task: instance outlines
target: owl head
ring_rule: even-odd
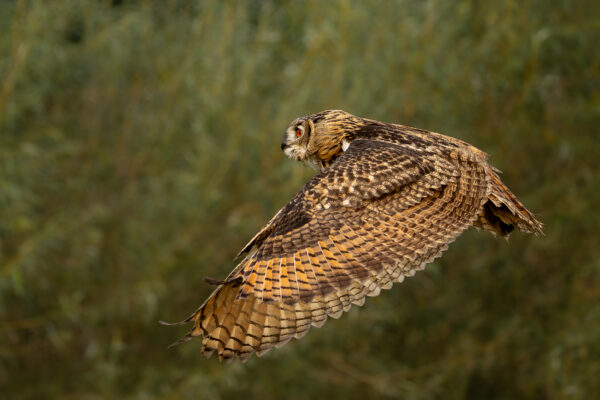
[[[348,147],[350,134],[363,125],[363,119],[341,110],[327,110],[318,113],[298,118],[291,122],[286,129],[281,146],[284,153],[293,160],[302,161],[318,170],[326,167]]]

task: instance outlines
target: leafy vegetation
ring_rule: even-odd
[[[88,1],[4,1],[0,6],[0,239],[0,392],[7,398],[253,398],[578,399],[600,398],[600,170],[598,166],[600,113],[600,3],[593,1],[544,0],[370,1]],[[462,138],[487,151],[510,187],[546,225],[543,238],[515,233],[509,242],[469,230],[438,260],[422,272],[339,319],[261,358],[228,365],[201,358],[199,340],[167,350],[186,330],[159,326],[158,319],[177,320],[186,317],[212,291],[202,278],[226,276],[237,251],[300,187],[313,172],[284,158],[279,147],[285,125],[296,117],[328,108],[341,108],[360,116],[415,126]]]

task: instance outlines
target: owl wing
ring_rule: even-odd
[[[243,250],[247,256],[216,289],[200,308],[184,322],[194,322],[194,327],[182,341],[203,335],[203,353],[208,357],[216,349],[221,359],[248,358],[254,351],[260,355],[274,346],[281,346],[294,337],[302,337],[311,325],[321,326],[329,316],[337,318],[353,304],[362,305],[366,296],[374,296],[414,273],[436,257],[465,229],[473,223],[488,193],[488,180],[484,165],[450,152],[445,154],[383,142],[368,140],[355,140],[333,164],[308,181],[298,194],[257,234]]]

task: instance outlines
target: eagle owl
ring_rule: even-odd
[[[250,241],[241,251],[242,260],[225,280],[206,279],[217,287],[204,303],[188,318],[180,323],[193,323],[193,329],[177,343],[202,335],[202,351],[208,358],[215,350],[222,360],[247,359],[254,353],[262,355],[274,346],[280,347],[292,338],[301,338],[312,326],[321,327],[329,317],[337,318],[354,304],[363,305],[366,296],[373,296],[412,275],[440,255],[461,232],[473,226],[507,237],[515,227],[525,232],[542,233],[542,226],[501,181],[497,170],[486,161],[488,155],[464,141],[424,130],[357,117],[341,110],[328,110],[294,120],[287,128],[281,147],[284,153],[292,159],[305,162],[319,171]]]

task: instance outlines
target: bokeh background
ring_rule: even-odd
[[[464,399],[600,399],[600,50],[600,2],[591,0],[389,1],[57,1],[3,1],[0,5],[0,391],[2,398],[256,399],[349,398]],[[227,365],[201,356],[199,340],[167,350],[188,328],[159,326],[157,320],[183,320],[211,292],[203,277],[222,278],[231,270],[235,253],[315,172],[284,158],[279,147],[285,126],[296,117],[329,108],[342,108],[356,115],[420,127],[461,138],[487,151],[508,185],[546,225],[543,238],[514,233],[509,243],[478,231],[466,231],[443,256],[421,273],[304,337],[262,357]]]

